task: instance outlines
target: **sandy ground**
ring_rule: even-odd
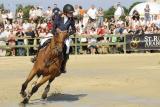
[[[75,56],[71,56],[67,66],[68,73],[64,74],[57,78],[53,81],[52,85],[48,98],[44,101],[40,99],[45,85],[39,89],[39,90],[31,99],[30,103],[25,107],[88,107],[160,107],[160,54],[132,54],[128,55],[97,55]],[[30,57],[0,57],[0,107],[23,107],[18,103],[22,100],[19,93],[21,86],[29,72],[32,66],[32,63],[30,63]],[[28,91],[31,87],[29,84]]]

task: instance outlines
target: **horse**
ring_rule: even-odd
[[[51,42],[45,47],[41,49],[37,55],[37,59],[34,64],[33,67],[30,72],[27,78],[23,84],[22,85],[20,93],[23,99],[23,101],[21,103],[25,104],[29,102],[30,97],[36,92],[37,92],[38,88],[44,84],[44,83],[48,81],[48,83],[42,95],[42,99],[48,98],[47,97],[47,93],[48,93],[50,89],[50,85],[53,80],[61,74],[60,69],[63,59],[63,48],[65,44],[64,43],[65,40],[68,36],[67,31],[62,31],[59,29],[57,29],[56,37],[55,35],[52,39],[51,37]],[[34,82],[34,86],[32,88],[30,92],[26,93],[25,91],[29,82],[35,77],[36,76],[38,77],[37,81]],[[42,77],[39,82],[37,82],[38,80],[41,76],[43,76]]]

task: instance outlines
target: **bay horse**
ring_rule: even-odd
[[[37,59],[33,66],[32,70],[30,72],[25,82],[22,84],[21,91],[20,93],[23,98],[23,101],[21,103],[25,104],[29,102],[30,97],[36,92],[37,92],[38,88],[46,82],[48,81],[48,85],[46,86],[44,91],[42,95],[43,100],[44,99],[47,98],[47,93],[48,93],[50,89],[50,85],[53,80],[58,76],[60,76],[61,72],[60,70],[63,59],[63,48],[65,44],[64,43],[65,39],[68,37],[67,32],[68,31],[62,31],[59,29],[57,29],[57,31],[56,35],[52,38],[50,43],[44,48],[41,49],[37,55]],[[39,78],[41,75],[42,77],[39,82],[36,81],[33,87],[29,93],[26,93],[25,91],[29,82],[36,76]]]

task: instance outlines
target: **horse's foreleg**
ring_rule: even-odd
[[[46,86],[44,91],[42,95],[42,99],[48,98],[47,97],[47,95],[50,89],[50,85],[51,83],[54,79],[55,78],[51,78],[49,81],[47,86]]]
[[[38,88],[51,78],[51,76],[49,74],[48,76],[44,76],[32,89],[30,93],[28,95],[22,102],[23,103],[28,103],[29,100],[32,95],[36,92],[37,92]]]
[[[29,82],[31,81],[36,74],[35,70],[33,68],[32,70],[29,74],[26,80],[22,85],[21,92],[20,93],[24,99],[25,96],[26,98],[26,94],[27,95],[25,91]]]

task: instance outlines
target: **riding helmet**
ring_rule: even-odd
[[[69,13],[74,12],[74,7],[70,4],[66,4],[65,6],[64,4],[63,11],[65,13]]]

